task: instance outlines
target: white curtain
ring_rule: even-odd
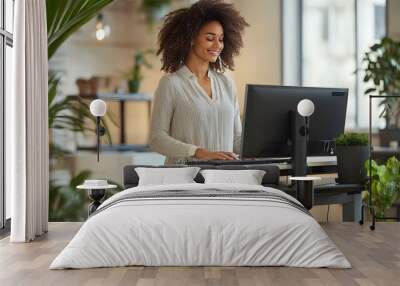
[[[8,170],[5,185],[11,189],[11,231],[10,242],[26,242],[30,241],[46,232],[48,228],[48,183],[49,179],[48,136],[48,70],[47,45],[46,0],[19,0],[15,2],[14,35],[14,53],[13,94],[6,101],[7,108],[6,115],[6,162]]]

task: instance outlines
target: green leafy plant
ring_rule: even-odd
[[[86,179],[90,178],[92,172],[85,170],[79,173],[71,179],[67,185],[58,183],[54,180],[50,180],[49,197],[50,204],[49,209],[49,217],[50,221],[84,221],[87,217],[87,207],[90,201],[86,190],[77,190],[77,186],[83,184]],[[124,189],[120,185],[113,181],[108,180],[109,183],[117,185],[117,188],[107,191],[106,195],[110,196]]]
[[[368,141],[368,136],[367,134],[357,133],[343,133],[345,134],[341,134],[337,139],[336,137],[336,146],[364,146],[368,145],[369,139]]]
[[[57,87],[60,80],[54,75],[49,76],[48,109],[49,129],[63,129],[75,132],[84,133],[85,131],[96,132],[95,127],[96,120],[91,113],[88,103],[83,100],[79,97],[66,97],[56,102]],[[111,137],[107,123],[101,117],[101,121],[106,131],[106,136],[108,143],[112,143]],[[114,118],[107,113],[107,116],[114,125],[117,125]]]
[[[56,0],[46,0],[47,25],[48,43],[48,58],[50,59],[65,40],[73,33],[90,20],[97,15],[100,10],[114,0],[66,0],[62,1]],[[57,88],[59,81],[55,74],[49,73],[48,101],[49,109],[49,128],[56,129],[65,129],[76,132],[83,132],[88,131],[95,132],[94,124],[96,119],[91,115],[88,103],[79,98],[67,97],[59,101],[55,100],[57,93]],[[102,121],[103,125],[106,129],[107,139],[111,144],[111,137],[106,123]],[[109,117],[114,124],[116,124],[112,117]],[[92,124],[87,124],[88,120],[94,123]]]
[[[100,10],[114,0],[46,0],[48,48],[48,58],[50,59],[65,40],[86,23],[98,14]],[[50,130],[57,129],[64,129],[76,132],[83,132],[88,131],[95,132],[93,123],[96,121],[91,114],[88,104],[79,98],[67,97],[58,101],[56,99],[59,80],[56,75],[49,73],[48,98],[49,126]],[[76,191],[76,186],[83,183],[91,175],[91,171],[85,170],[70,179],[69,184],[65,185],[60,184],[51,179],[49,182],[49,217],[51,221],[78,221],[83,220],[86,216],[87,193]],[[67,153],[62,147],[50,142],[50,160],[55,160]],[[111,137],[105,122],[103,121],[105,127],[108,140],[111,144]]]
[[[67,185],[62,184],[58,184],[55,180],[50,180],[49,195],[49,221],[84,221],[87,215],[87,211],[84,206],[88,204],[89,200],[87,194],[83,191],[77,191],[76,187],[81,184],[83,184],[85,180],[89,178],[91,174],[91,172],[87,170],[81,172],[71,179]]]
[[[132,93],[137,93],[139,90],[141,82],[143,78],[142,69],[143,66],[147,68],[152,68],[152,65],[148,62],[147,57],[147,55],[156,53],[151,49],[143,51],[139,50],[135,52],[134,59],[134,64],[130,71],[126,74],[128,81],[129,92]]]
[[[366,52],[363,58],[363,61],[366,66],[365,71],[364,82],[372,82],[375,86],[365,90],[365,95],[396,95],[400,94],[400,42],[387,37],[385,37],[379,42],[370,47],[370,50]],[[385,117],[387,128],[399,127],[400,117],[400,102],[395,98],[386,98],[379,104],[385,106],[381,115]]]
[[[365,168],[368,174],[371,172],[371,181],[366,185],[371,184],[371,192],[372,196],[371,198],[372,204],[375,208],[378,219],[384,217],[385,211],[389,209],[395,201],[399,199],[400,193],[400,162],[397,158],[393,156],[387,160],[386,164],[380,165],[372,159],[372,166],[370,171],[369,161],[365,161]],[[369,192],[364,192],[364,198],[367,202],[369,199]]]

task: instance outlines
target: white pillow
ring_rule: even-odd
[[[261,170],[217,170],[211,169],[209,170],[203,170],[200,172],[204,178],[206,183],[231,183],[242,184],[257,185],[261,185],[263,177],[266,172]]]
[[[137,173],[139,178],[138,186],[158,185],[173,184],[195,183],[194,179],[201,168],[197,167],[193,167],[171,168],[154,168],[138,167],[134,169]]]

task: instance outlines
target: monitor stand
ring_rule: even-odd
[[[296,197],[307,209],[311,209],[313,205],[314,201],[314,197],[313,182],[304,179],[307,175],[307,145],[309,128],[308,119],[309,118],[300,116],[296,111],[290,111],[291,135],[293,145],[292,146],[293,150],[292,165],[292,170],[294,178],[303,178],[302,180],[292,181],[292,183],[295,182],[295,186],[292,185],[292,187],[296,187]]]
[[[292,171],[294,176],[307,176],[307,151],[308,129],[308,123],[305,117],[300,116],[296,111],[290,111],[290,116],[292,148],[293,148],[292,153],[292,158],[291,162],[292,164]]]

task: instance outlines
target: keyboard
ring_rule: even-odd
[[[283,157],[285,158],[249,158],[234,160],[203,160],[189,161],[185,163],[188,165],[240,165],[259,164],[272,164],[285,163],[289,163],[291,158],[287,157]]]

